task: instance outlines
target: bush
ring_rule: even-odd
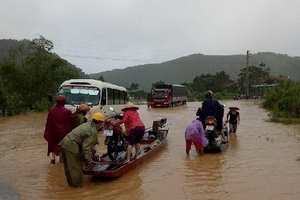
[[[286,121],[283,118],[289,119],[294,118],[300,118],[300,85],[299,81],[298,83],[288,80],[280,83],[272,89],[271,90],[267,92],[266,97],[262,104],[263,107],[271,111],[270,117],[272,121],[282,121],[280,122]],[[297,120],[287,120],[288,122],[295,121],[299,121]]]

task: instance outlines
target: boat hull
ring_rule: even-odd
[[[121,177],[122,176],[128,172],[134,169],[138,166],[143,163],[150,157],[157,153],[166,144],[167,140],[168,129],[163,129],[165,130],[159,130],[157,138],[153,138],[149,139],[146,138],[142,139],[141,144],[141,149],[142,149],[139,154],[137,159],[132,158],[130,162],[126,164],[123,164],[123,160],[125,159],[125,151],[124,154],[120,156],[119,161],[120,162],[116,161],[115,162],[109,161],[106,154],[103,154],[101,157],[102,162],[100,162],[96,163],[92,169],[88,170],[84,169],[83,172],[84,175],[91,175],[96,177],[117,178]],[[135,152],[131,154],[135,155]]]

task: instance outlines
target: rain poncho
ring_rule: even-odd
[[[44,133],[44,137],[48,143],[48,151],[47,155],[49,156],[50,153],[53,152],[57,155],[59,154],[61,150],[60,146],[58,146],[58,143],[71,131],[74,126],[74,115],[71,113],[72,112],[64,107],[65,102],[63,101],[57,101],[57,104],[52,108],[50,110],[47,118],[46,125]]]
[[[188,125],[185,131],[185,139],[188,140],[195,142],[199,142],[204,146],[208,145],[207,144],[207,141],[203,128],[201,121],[197,120],[193,120],[191,124]]]
[[[213,98],[207,98],[203,101],[202,106],[201,116],[200,118],[202,121],[203,126],[205,127],[205,121],[206,117],[211,116],[213,116],[217,121],[217,129],[220,131],[222,127],[223,122],[224,109],[220,103],[219,102],[219,101]]]

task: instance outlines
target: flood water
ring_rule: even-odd
[[[202,157],[198,156],[193,146],[189,157],[185,152],[184,129],[195,117],[195,113],[201,102],[188,102],[187,106],[167,109],[149,109],[144,105],[140,106],[139,112],[147,127],[152,126],[152,121],[160,117],[167,117],[169,123],[168,143],[159,152],[137,168],[120,178],[112,180],[95,179],[89,176],[84,176],[84,187],[80,188],[69,187],[66,181],[62,164],[49,165],[50,158],[46,156],[47,144],[43,137],[43,134],[47,113],[34,113],[6,118],[0,118],[0,199],[58,199],[62,200],[77,199],[135,200],[148,199],[209,200],[300,200],[300,125],[285,125],[266,122],[268,116],[266,111],[261,108],[252,100],[220,101],[226,105],[226,113],[229,106],[238,106],[240,110],[241,121],[236,134],[231,134],[229,145],[225,152],[214,154],[206,154]],[[100,155],[105,152],[105,147],[101,141],[97,149]],[[100,132],[99,136],[102,142],[103,137]]]

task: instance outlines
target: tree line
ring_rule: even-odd
[[[37,111],[42,111],[46,110],[51,106],[48,98],[49,94],[56,94],[59,86],[64,80],[74,78],[80,78],[80,73],[75,69],[65,60],[61,58],[56,54],[51,52],[54,46],[52,42],[41,36],[38,38],[34,39],[28,43],[21,43],[18,47],[11,49],[8,55],[0,63],[0,111],[4,114],[10,115],[24,113],[32,110]],[[231,79],[230,76],[223,71],[212,74],[208,73],[206,74],[196,75],[191,83],[180,83],[187,87],[189,92],[189,101],[202,101],[206,90],[212,90],[218,99],[231,98],[235,94],[245,94],[245,84],[246,68],[240,69],[239,78],[237,82]],[[266,90],[262,87],[253,87],[265,83],[274,83],[274,81],[270,76],[270,68],[263,63],[258,66],[251,66],[248,68],[249,74],[249,80],[248,87],[251,88],[251,94],[260,95],[265,95]],[[139,83],[133,83],[127,88],[131,96],[137,99],[147,99],[149,92],[139,89]],[[103,76],[99,76],[99,80],[105,81]],[[151,85],[164,83],[162,80]]]
[[[235,95],[241,95],[246,94],[246,89],[247,87],[245,82],[246,76],[246,68],[243,68],[238,75],[239,77],[238,81],[235,81],[230,78],[230,76],[223,71],[212,74],[208,73],[206,74],[196,75],[196,76],[191,83],[183,82],[181,84],[187,87],[189,92],[189,101],[199,101],[203,100],[204,94],[207,90],[212,90],[218,99],[226,99],[231,98]],[[249,82],[248,83],[248,88],[250,88],[250,96],[265,96],[266,89],[263,85],[269,84],[273,84],[277,81],[270,76],[270,68],[265,66],[267,65],[262,63],[258,66],[250,66],[248,69]],[[136,99],[146,99],[148,94],[147,92],[139,89],[139,83],[132,83],[128,90],[132,96]],[[162,80],[158,82],[152,83],[152,89],[158,84],[166,84]],[[103,75],[98,79],[104,80]]]

